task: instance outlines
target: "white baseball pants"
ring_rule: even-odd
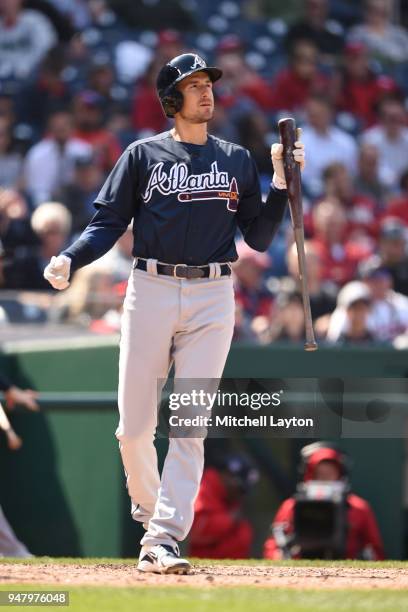
[[[147,272],[132,269],[124,303],[120,347],[118,400],[120,419],[116,433],[127,478],[127,485],[132,504],[132,515],[134,519],[148,524],[148,529],[141,541],[142,545],[169,544],[182,540],[188,535],[193,519],[193,509],[203,471],[204,455],[202,438],[170,438],[168,452],[160,479],[155,448],[153,442],[157,423],[158,379],[166,379],[173,361],[175,366],[175,393],[178,379],[221,379],[231,342],[234,325],[234,295],[231,277],[219,277],[219,265],[211,264],[212,278],[183,280],[157,274],[156,260],[148,260]]]

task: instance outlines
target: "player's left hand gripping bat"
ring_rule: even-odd
[[[8,446],[11,450],[18,450],[22,445],[22,440],[15,432],[12,427],[3,407],[0,402],[0,427],[5,433],[7,438]]]
[[[294,144],[297,139],[296,134],[295,122],[293,118],[283,118],[278,123],[280,136],[283,147],[283,160],[284,170],[288,193],[289,204],[297,249],[298,261],[305,320],[305,333],[306,337],[305,348],[306,351],[314,351],[318,348],[315,340],[310,305],[310,296],[308,291],[304,241],[303,209],[302,204],[301,179],[299,164],[295,161],[293,156]]]

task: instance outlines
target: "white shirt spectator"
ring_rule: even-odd
[[[382,185],[387,188],[395,189],[403,172],[408,168],[408,128],[401,127],[399,136],[391,140],[387,135],[383,127],[378,125],[364,132],[361,139],[361,143],[375,146],[378,151],[379,157],[379,178]]]
[[[4,20],[0,17],[0,77],[12,75],[18,78],[26,78],[40,62],[50,48],[54,46],[57,42],[57,35],[52,25],[46,16],[37,11],[31,10],[23,10],[18,16],[14,25],[7,25]]]
[[[321,194],[323,190],[322,177],[322,173],[326,167],[335,162],[339,162],[343,164],[354,177],[357,166],[358,149],[354,139],[345,132],[334,126],[330,126],[324,134],[315,130],[312,126],[306,125],[302,131],[302,140],[308,153],[307,163],[302,175],[303,180],[310,190],[313,195]]]
[[[402,294],[390,290],[387,295],[386,299],[382,300],[376,300],[373,302],[369,318],[369,329],[375,332],[376,336],[381,340],[386,341],[392,341],[398,336],[408,331],[408,298]]]
[[[363,43],[369,50],[372,54],[391,62],[396,63],[408,61],[408,33],[402,28],[398,26],[390,24],[385,28],[385,31],[375,31],[364,24],[355,26],[349,31],[349,41],[357,41]]]
[[[387,295],[386,299],[380,300],[374,300],[371,305],[367,325],[368,329],[376,340],[387,342],[391,342],[398,336],[408,331],[408,298],[402,294],[390,290]],[[331,342],[336,342],[343,333],[347,333],[347,317],[345,308],[337,307],[331,316],[327,335],[327,339]]]
[[[32,199],[35,206],[54,197],[55,192],[72,181],[74,172],[75,159],[92,155],[92,146],[79,139],[73,138],[67,141],[63,148],[54,140],[50,138],[42,140],[31,148],[26,156],[25,169],[24,173],[26,189]]]

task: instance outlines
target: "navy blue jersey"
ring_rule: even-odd
[[[234,240],[238,226],[249,245],[257,250],[266,250],[283,216],[287,198],[286,191],[271,187],[266,204],[262,202],[257,168],[248,150],[242,147],[209,135],[205,145],[177,142],[169,131],[150,138],[134,142],[124,151],[94,202],[98,211],[77,242],[63,253],[73,258],[73,270],[99,257],[111,247],[133,219],[134,246],[133,255],[174,264],[202,265],[212,262],[236,261],[237,257]]]

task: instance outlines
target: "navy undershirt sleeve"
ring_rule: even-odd
[[[138,176],[137,163],[135,159],[135,148],[128,147],[118,160],[104,184],[95,201],[95,206],[98,210],[77,241],[61,253],[71,258],[71,272],[89,264],[101,257],[111,249],[127,228],[135,213],[136,207],[136,193]]]
[[[287,191],[278,189],[272,184],[265,203],[262,202],[258,172],[255,163],[248,152],[247,169],[246,173],[247,179],[247,185],[239,204],[237,216],[237,222],[245,240],[250,247],[258,251],[265,251],[269,246],[284,216],[287,202]]]
[[[68,248],[61,253],[72,259],[71,272],[89,264],[101,257],[111,249],[119,238],[128,227],[128,220],[123,218],[114,210],[107,206],[101,206],[86,228],[78,239]]]

